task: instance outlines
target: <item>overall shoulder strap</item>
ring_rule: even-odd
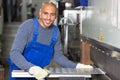
[[[54,45],[57,39],[58,29],[58,27],[54,25],[54,30],[52,36],[52,40],[50,45]]]
[[[34,30],[33,37],[33,41],[37,41],[38,31],[39,24],[36,18],[33,18],[34,22]]]

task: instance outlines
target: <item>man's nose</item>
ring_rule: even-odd
[[[51,17],[51,15],[49,15],[48,14],[47,19],[50,19]]]

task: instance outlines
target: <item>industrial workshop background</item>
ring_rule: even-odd
[[[20,24],[24,21],[29,18],[38,17],[38,13],[39,9],[40,8],[42,3],[46,1],[53,1],[58,7],[58,16],[55,22],[55,24],[59,27],[61,34],[61,39],[63,46],[64,55],[68,57],[70,59],[75,62],[81,62],[87,64],[94,63],[95,66],[98,67],[105,72],[106,72],[106,75],[93,76],[93,80],[120,80],[120,75],[119,77],[120,71],[120,67],[119,69],[120,63],[120,4],[120,0],[0,0],[0,80],[8,80],[8,76],[9,66],[6,60],[6,59],[9,55],[10,49],[18,28]],[[62,67],[52,62],[50,66],[51,67]],[[87,56],[88,61],[86,61],[82,58],[86,58],[83,53],[85,53],[91,56]],[[87,1],[87,3],[85,4],[80,4],[83,3],[79,1]]]

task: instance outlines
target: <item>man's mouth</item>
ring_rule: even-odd
[[[48,25],[52,23],[50,22],[52,21],[48,20],[44,22]]]

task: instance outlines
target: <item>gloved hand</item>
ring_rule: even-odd
[[[76,67],[76,69],[85,68],[93,69],[92,68],[94,67],[90,65],[86,65],[84,64],[78,63]]]
[[[51,73],[47,70],[45,69],[40,68],[42,67],[36,66],[34,66],[29,69],[29,73],[33,75],[37,80],[44,80],[45,77],[49,75],[47,74]]]

